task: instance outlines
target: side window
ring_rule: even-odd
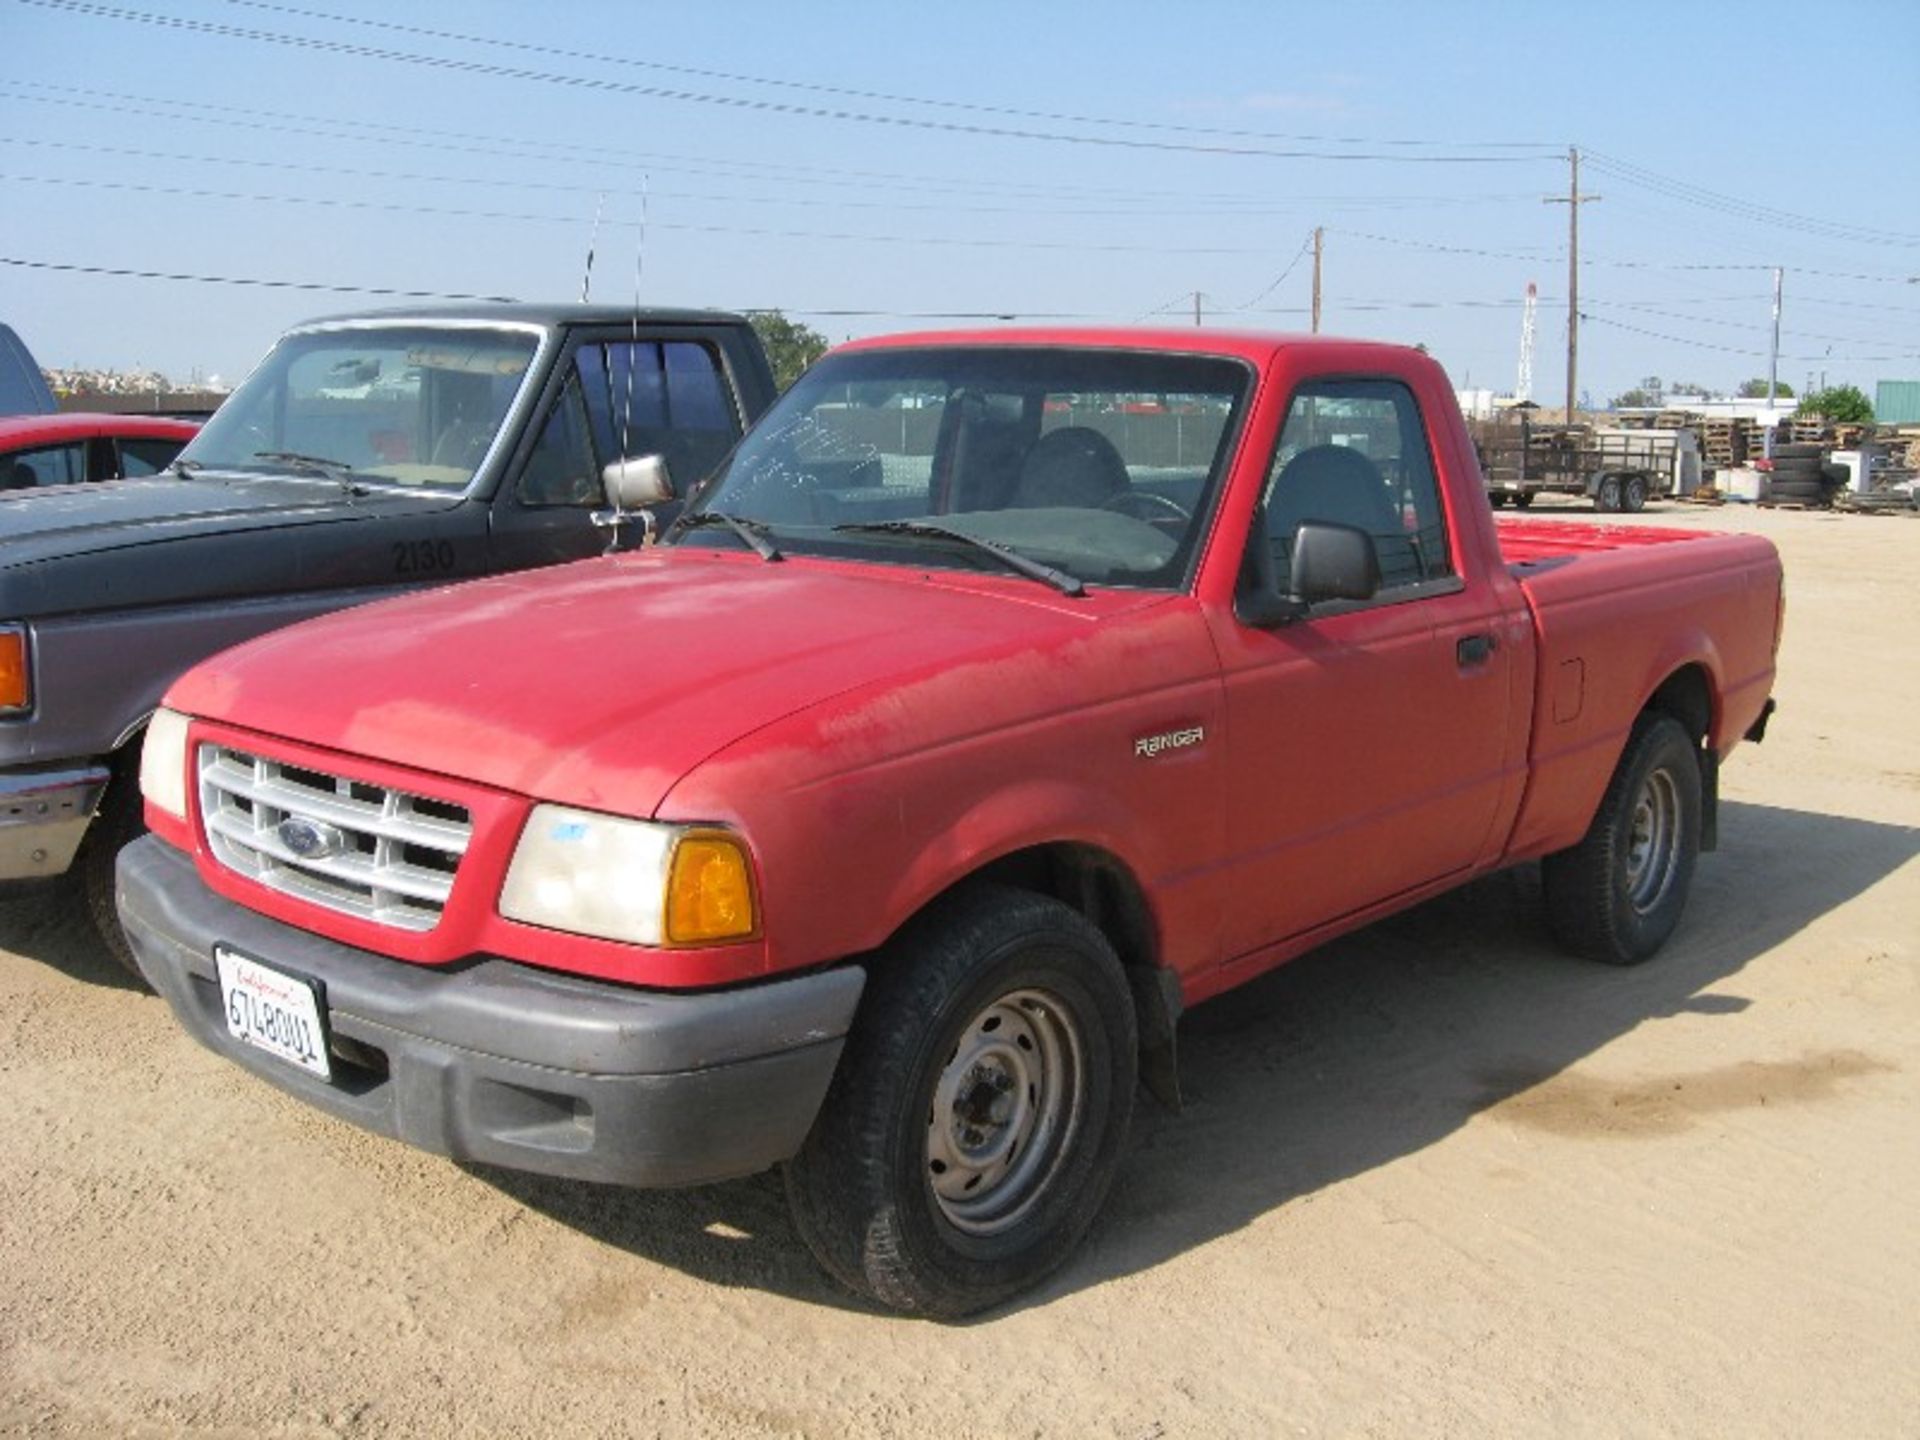
[[[1313,382],[1299,388],[1293,399],[1266,487],[1266,537],[1273,550],[1275,573],[1285,587],[1294,535],[1302,521],[1317,520],[1358,527],[1373,537],[1385,591],[1452,575],[1445,522],[1425,430],[1412,392],[1395,380],[1351,379]]]
[[[17,452],[6,459],[5,488],[15,489],[80,482],[86,478],[84,441]]]
[[[170,464],[183,446],[184,441],[158,438],[123,438],[118,441],[119,457],[119,473],[124,479],[154,475]]]
[[[521,503],[530,506],[585,506],[597,504],[603,495],[588,434],[587,413],[578,372],[569,379],[542,427],[529,455],[516,492]]]
[[[728,383],[716,353],[706,345],[690,341],[639,341],[582,346],[578,354],[578,372],[596,449],[606,461],[656,453],[666,457],[678,494],[685,496],[713,469],[739,438],[740,428]]]

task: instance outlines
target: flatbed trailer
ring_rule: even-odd
[[[1689,428],[1624,430],[1580,425],[1543,427],[1524,415],[1517,421],[1477,422],[1470,427],[1492,505],[1525,508],[1541,493],[1587,496],[1601,513],[1638,513],[1650,501],[1683,491],[1699,474],[1699,451],[1696,433]]]

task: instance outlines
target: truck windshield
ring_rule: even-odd
[[[1183,587],[1231,446],[1252,372],[1243,362],[1217,357],[1104,349],[951,346],[830,355],[795,383],[694,500],[689,513],[711,509],[755,525],[783,551],[1006,572],[989,547],[1007,550],[1085,583],[1164,589]],[[724,526],[683,527],[679,543],[715,547],[740,543]]]
[[[427,326],[395,326],[302,332],[285,337],[202,429],[181,457],[203,468],[250,473],[349,474],[355,479],[453,491],[467,487],[485,457],[534,357],[538,338],[528,333]]]

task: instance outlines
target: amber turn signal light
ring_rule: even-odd
[[[745,939],[757,933],[757,914],[750,867],[743,848],[729,836],[696,832],[680,838],[673,855],[666,900],[666,938],[669,944],[686,945]]]
[[[27,642],[24,630],[16,627],[0,628],[0,710],[22,710],[29,707],[31,700],[31,685]]]

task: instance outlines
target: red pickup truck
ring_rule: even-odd
[[[1778,556],[1763,539],[1533,521],[1495,528],[1469,439],[1440,366],[1406,347],[1277,335],[1043,330],[900,337],[845,346],[808,371],[741,443],[655,547],[366,607],[265,636],[190,670],[148,729],[142,780],[152,835],[122,853],[118,905],[145,974],[195,1036],[278,1086],[347,1119],[456,1158],[645,1187],[701,1182],[783,1164],[798,1232],[835,1277],[890,1307],[948,1317],[994,1304],[1062,1262],[1096,1215],[1124,1150],[1138,1081],[1173,1100],[1178,1015],[1329,938],[1495,868],[1540,859],[1552,930],[1574,950],[1620,965],[1650,958],[1679,922],[1698,851],[1712,848],[1719,762],[1765,728],[1784,603]]]

